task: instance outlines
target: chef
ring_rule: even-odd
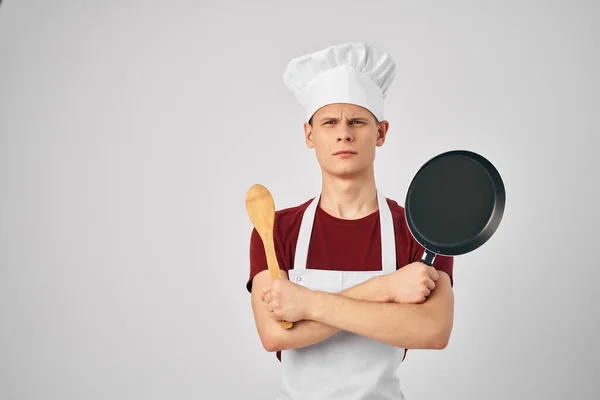
[[[247,284],[259,338],[266,351],[275,352],[282,368],[277,390],[277,400],[396,400],[404,398],[399,369],[408,349],[444,349],[448,344],[453,324],[453,257],[437,256],[432,267],[420,262],[425,249],[412,237],[405,221],[404,208],[395,200],[386,197],[376,185],[374,162],[377,149],[384,145],[389,127],[384,111],[384,100],[396,74],[395,62],[387,52],[368,43],[346,43],[329,47],[291,59],[282,78],[305,111],[304,133],[306,146],[314,152],[321,174],[321,190],[298,205],[276,211],[274,231],[275,250],[283,278],[271,280],[262,241],[255,228],[250,236],[250,274]],[[294,322],[292,329],[282,329],[280,320]],[[408,142],[403,152],[414,151]]]

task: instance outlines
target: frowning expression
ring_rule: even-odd
[[[319,109],[312,117],[311,124],[305,123],[304,127],[307,147],[315,149],[317,159],[323,170],[328,173],[336,176],[347,177],[362,173],[371,168],[375,158],[376,147],[383,146],[389,125],[387,121],[378,122],[370,111],[362,107],[351,104],[340,103],[325,106]]]

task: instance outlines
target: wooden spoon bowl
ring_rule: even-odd
[[[281,275],[275,251],[273,233],[275,217],[275,207],[273,197],[266,187],[256,184],[249,188],[245,201],[247,213],[251,222],[259,234],[264,245],[268,267],[272,280],[280,278]],[[288,329],[293,326],[293,322],[280,321],[281,328]]]

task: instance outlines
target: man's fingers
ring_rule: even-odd
[[[268,286],[263,288],[262,287],[262,291],[261,300],[263,300],[264,302],[265,296],[265,295],[272,289]]]
[[[436,269],[433,266],[429,268],[429,274],[431,278],[433,281],[437,281],[439,279],[439,275]]]
[[[264,294],[263,297],[263,301],[269,303],[270,303],[272,296],[271,292]]]
[[[435,286],[435,283],[432,279],[428,279],[427,283],[427,287],[430,291],[434,290]]]
[[[431,292],[429,289],[425,289],[423,293],[422,292],[423,297],[422,302],[426,301],[429,296],[430,296]]]

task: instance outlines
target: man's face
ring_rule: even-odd
[[[371,168],[375,158],[376,147],[383,145],[389,124],[385,121],[377,123],[375,117],[365,108],[350,104],[333,104],[322,107],[314,114],[312,120],[312,127],[306,122],[304,126],[307,146],[315,149],[316,156],[322,169],[328,173],[337,177],[350,178],[366,172]]]

